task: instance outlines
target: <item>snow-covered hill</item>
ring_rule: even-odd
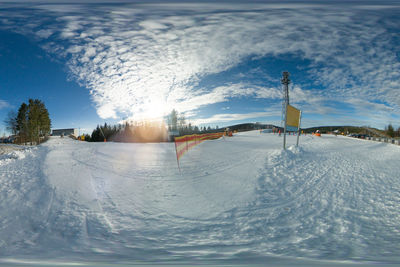
[[[153,144],[95,143],[80,142],[67,138],[52,138],[37,148],[29,148],[0,156],[0,260],[4,263],[47,260],[113,262],[200,262],[279,263],[288,259],[332,260],[336,262],[366,261],[400,263],[400,146],[337,136],[301,136],[299,149],[291,145],[287,151],[282,150],[282,137],[253,131],[214,141],[207,141],[197,146],[181,158],[179,172],[173,143]],[[288,140],[289,145],[296,143],[291,135]]]

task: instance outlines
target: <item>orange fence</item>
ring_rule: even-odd
[[[225,134],[222,132],[218,133],[197,134],[190,135],[187,135],[179,137],[175,137],[175,144],[177,159],[179,163],[180,156],[181,157],[190,149],[206,140],[210,140],[217,139],[223,136]]]

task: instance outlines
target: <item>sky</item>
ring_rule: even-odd
[[[121,2],[93,1],[52,2],[48,1],[0,1],[0,135],[5,132],[4,120],[10,110],[17,111],[19,106],[30,98],[42,99],[49,111],[53,128],[76,128],[88,133],[98,124],[122,122],[126,120],[138,121],[163,117],[173,109],[183,114],[192,125],[221,127],[244,122],[281,123],[283,89],[280,80],[283,71],[290,71],[290,103],[302,111],[302,127],[329,125],[353,125],[383,128],[391,122],[396,128],[400,126],[400,5],[397,1],[260,1],[245,3],[238,1],[207,2],[163,1],[125,1]]]

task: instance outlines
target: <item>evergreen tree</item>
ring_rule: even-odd
[[[28,140],[28,106],[26,103],[22,103],[18,111],[17,117],[16,122],[17,120],[17,132],[19,136],[19,142],[22,143],[26,143]]]
[[[180,133],[180,134],[184,134],[185,132],[186,120],[184,115],[182,113],[178,118],[178,129]]]
[[[103,141],[104,137],[103,139],[100,129],[100,127],[98,124],[97,126],[92,132],[91,139],[90,137],[91,142],[96,142]]]
[[[171,131],[177,131],[178,129],[178,113],[174,108],[169,115],[168,118],[168,129]]]
[[[388,136],[393,137],[394,137],[394,129],[392,125],[390,123],[387,127],[387,131],[386,131]]]
[[[42,138],[50,133],[50,126],[51,124],[48,112],[43,102],[37,99],[33,100],[34,99],[29,99],[28,110],[28,122],[27,127],[28,125],[29,138],[31,142],[40,143]]]
[[[84,140],[88,142],[92,141],[91,140],[91,138],[89,134],[86,134],[84,135],[85,139]]]
[[[29,142],[38,144],[44,140],[50,133],[51,126],[51,122],[48,111],[45,106],[43,102],[37,99],[29,99],[28,106],[26,103],[22,103],[18,111],[18,113],[15,119],[16,125],[15,129],[19,137],[18,140],[20,143],[24,143]]]

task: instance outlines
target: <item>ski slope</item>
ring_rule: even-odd
[[[334,264],[367,262],[380,263],[400,263],[400,146],[339,136],[301,136],[299,148],[293,146],[296,137],[288,136],[289,149],[282,151],[282,137],[253,131],[238,134],[233,137],[205,142],[195,147],[181,158],[179,171],[173,143],[150,144],[96,143],[79,142],[71,139],[54,137],[44,144],[0,155],[0,263],[15,263],[59,261],[117,263],[157,262],[188,263],[246,263],[313,262],[327,261]]]

